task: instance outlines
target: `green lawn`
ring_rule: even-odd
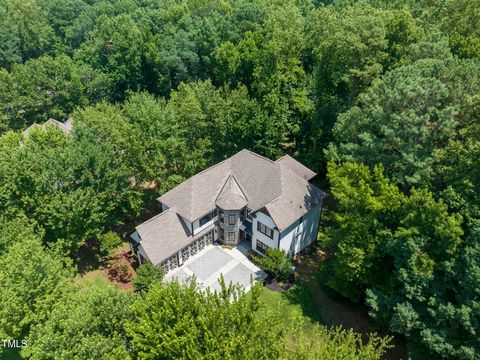
[[[305,327],[309,328],[320,319],[310,300],[312,296],[306,293],[306,289],[302,287],[302,284],[297,284],[287,292],[277,292],[264,287],[259,299],[265,306],[264,308],[268,316],[269,311],[273,311],[277,313],[286,325],[288,325],[301,318],[304,321]]]
[[[94,254],[88,258],[83,265],[82,263],[81,269],[90,269],[87,271],[79,271],[79,273],[75,279],[75,283],[82,287],[89,284],[93,284],[99,286],[106,286],[114,284],[108,279],[108,277],[105,272],[105,268],[106,264],[101,262],[97,260],[95,254]],[[130,248],[128,243],[125,242],[110,252],[110,256],[113,257],[116,255],[129,250]]]
[[[102,269],[98,270],[96,270],[88,272],[81,276],[79,275],[78,274],[74,281],[82,287],[88,283],[92,283],[100,286],[111,285],[111,283],[107,278]]]

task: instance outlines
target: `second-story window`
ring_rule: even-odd
[[[202,217],[199,221],[199,226],[202,226],[212,220],[217,214],[217,210],[215,209],[214,211]]]
[[[273,239],[273,229],[260,222],[257,222],[257,229],[258,231],[272,239]]]
[[[228,224],[231,225],[235,225],[235,214],[229,214],[228,217]]]

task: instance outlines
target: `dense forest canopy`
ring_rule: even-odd
[[[78,250],[90,239],[98,238],[114,226],[134,220],[148,200],[245,147],[274,159],[288,152],[316,171],[333,200],[334,209],[327,210],[319,239],[329,256],[321,268],[320,282],[345,298],[367,304],[378,326],[406,339],[412,359],[476,359],[480,358],[480,51],[480,3],[476,0],[346,0],[330,1],[308,0],[1,0],[0,9],[0,247],[3,261],[0,270],[0,338],[29,337],[34,345],[21,354],[32,359],[77,357],[82,358],[153,358],[152,344],[165,344],[158,356],[181,353],[181,348],[154,334],[192,327],[185,347],[217,356],[222,348],[233,357],[255,358],[245,347],[234,352],[235,338],[216,343],[198,335],[207,323],[212,331],[222,331],[211,313],[221,310],[231,326],[271,345],[269,349],[252,340],[251,349],[258,349],[264,358],[308,356],[308,349],[326,357],[330,348],[311,344],[292,349],[277,340],[284,329],[252,321],[249,311],[258,304],[239,293],[240,302],[230,308],[225,299],[238,290],[228,289],[218,298],[199,298],[190,288],[156,287],[142,295],[123,294],[114,289],[77,291],[73,282]],[[319,327],[317,337],[344,350],[353,357],[377,359],[384,349],[375,337],[362,355],[354,351],[358,340],[353,334],[327,332]],[[21,134],[28,126],[53,118],[63,121],[71,116],[75,125],[70,136],[53,126]],[[165,323],[150,324],[155,308],[164,303],[187,317],[184,323],[166,313],[154,314]],[[201,320],[190,317],[201,304],[207,309]],[[78,341],[64,334],[85,332]],[[88,350],[100,342],[105,345],[92,354]],[[145,183],[156,183],[156,190],[146,189]],[[181,297],[183,302],[168,303],[169,299]],[[22,311],[9,311],[12,303]],[[110,313],[123,314],[111,320]]]

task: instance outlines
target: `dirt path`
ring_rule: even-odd
[[[328,294],[321,286],[315,275],[322,258],[318,253],[314,253],[307,256],[300,257],[296,262],[300,281],[305,284],[311,294],[311,299],[316,312],[321,319],[322,323],[328,326],[341,326],[347,329],[351,329],[362,334],[366,339],[369,333],[376,332],[385,335],[375,329],[370,320],[367,307],[363,305],[353,303],[345,299],[334,297]],[[394,360],[407,359],[407,355],[405,345],[394,339],[393,345],[396,346],[386,354],[385,358],[389,360]]]

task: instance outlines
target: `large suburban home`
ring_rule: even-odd
[[[317,174],[286,154],[275,162],[248,150],[243,150],[229,158],[195,175],[158,198],[162,212],[138,226],[132,236],[132,249],[141,263],[149,261],[155,265],[160,266],[167,272],[181,265],[190,257],[212,242],[218,241],[225,244],[236,245],[243,241],[248,242],[253,251],[263,254],[270,248],[278,248],[293,256],[316,240],[323,201],[325,193],[308,182]]]

